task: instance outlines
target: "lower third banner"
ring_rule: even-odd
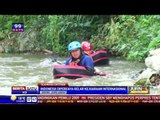
[[[54,86],[56,87],[51,86],[53,87],[47,86],[40,86],[39,89],[39,94],[128,94],[128,87],[126,86],[76,86],[62,87],[58,87]]]

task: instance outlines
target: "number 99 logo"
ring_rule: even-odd
[[[14,27],[17,28],[21,28],[23,26],[20,24],[15,24]]]

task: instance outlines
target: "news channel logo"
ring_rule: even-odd
[[[24,32],[24,23],[12,23],[12,32]]]
[[[38,87],[36,86],[26,86],[26,90],[29,91],[37,91],[38,89]]]
[[[150,93],[149,86],[129,86],[129,94],[149,94]]]

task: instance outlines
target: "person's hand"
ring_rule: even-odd
[[[73,66],[77,66],[77,63],[73,62],[72,62],[68,65]]]
[[[71,63],[69,65],[73,66],[77,66],[80,61],[79,59],[73,62],[69,62]]]

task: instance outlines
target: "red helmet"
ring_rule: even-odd
[[[83,41],[81,45],[82,45],[82,49],[85,51],[89,50],[93,50],[92,44],[91,43],[87,41]]]

